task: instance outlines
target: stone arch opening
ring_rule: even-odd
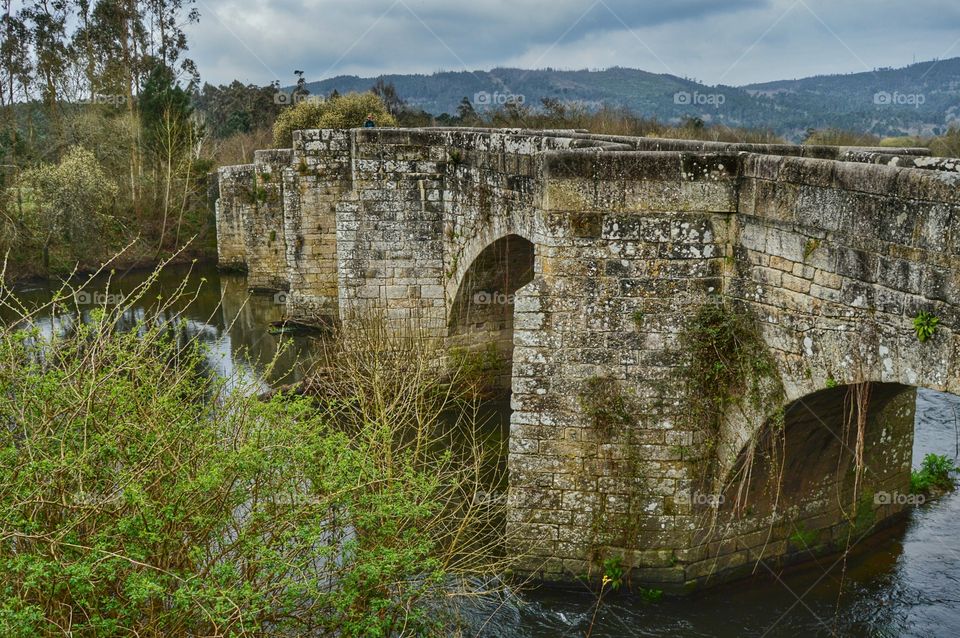
[[[825,388],[789,403],[780,418],[769,419],[751,445],[745,446],[718,494],[693,494],[693,508],[701,520],[699,540],[714,562],[724,552],[721,570],[729,572],[723,579],[754,573],[757,559],[783,564],[800,562],[855,546],[875,532],[898,521],[917,501],[911,497],[911,471],[916,465],[914,440],[919,388],[902,384],[876,382]],[[858,449],[858,429],[863,429],[862,444]],[[939,451],[953,455],[953,447]],[[858,453],[862,459],[858,478]]]
[[[769,510],[776,504],[781,511],[796,509],[800,518],[819,517],[852,503],[858,448],[858,428],[864,428],[861,452],[863,472],[858,492],[865,493],[886,489],[909,489],[909,467],[911,459],[917,388],[892,383],[873,383],[862,386],[850,385],[824,389],[792,402],[785,408],[781,425],[779,418],[767,422],[759,436],[751,468],[748,458],[749,448],[742,451],[725,491],[727,508],[736,505],[735,490],[740,491],[757,515]],[[831,505],[821,504],[816,511],[810,511],[810,500],[831,501]]]
[[[448,327],[449,347],[468,353],[480,365],[486,367],[485,373],[496,393],[504,395],[510,392],[513,354],[514,301],[518,290],[533,280],[535,247],[532,242],[516,234],[510,234],[491,243],[476,257],[464,274],[452,305]]]

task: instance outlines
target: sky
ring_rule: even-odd
[[[344,74],[374,77],[383,74],[492,69],[496,67],[594,69],[622,66],[690,78],[709,84],[736,85],[833,73],[850,73],[960,56],[960,2],[953,0],[448,0],[196,0],[202,20],[188,29],[193,57],[204,81],[221,84],[237,79],[245,83],[267,84],[278,79],[284,86],[294,83],[293,70],[303,70],[308,82]]]

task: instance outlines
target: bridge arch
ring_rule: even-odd
[[[534,277],[535,246],[531,241],[517,234],[510,233],[503,236],[485,246],[465,268],[453,297],[448,317],[447,332],[449,347],[477,354],[496,367],[494,384],[497,390],[505,391],[510,389],[513,354],[513,315],[515,298],[518,290],[529,283]]]
[[[719,565],[736,564],[746,575],[760,559],[782,564],[802,561],[818,555],[842,551],[896,520],[911,506],[911,480],[918,386],[893,382],[873,381],[821,388],[788,402],[781,414],[766,418],[763,424],[738,451],[735,460],[716,481],[710,494],[693,493],[693,506],[702,523],[696,542]],[[733,554],[717,561],[718,542],[734,547]],[[925,387],[940,392],[943,387]]]

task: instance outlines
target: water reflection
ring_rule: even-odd
[[[164,319],[184,321],[184,333],[180,338],[197,338],[209,349],[208,362],[213,370],[240,383],[251,382],[264,390],[273,385],[291,383],[301,379],[310,362],[310,353],[315,350],[315,336],[281,336],[270,333],[271,323],[283,320],[283,306],[275,302],[273,296],[249,294],[244,275],[220,273],[212,266],[189,267],[179,266],[165,269],[150,288],[125,314],[124,321],[132,325],[145,316],[147,311],[180,292],[183,297],[162,315]],[[83,295],[70,304],[70,312],[54,315],[46,311],[35,318],[34,323],[44,335],[63,334],[74,329],[76,320],[86,322],[100,304],[112,305],[124,300],[129,303],[132,295],[150,276],[151,272],[137,271],[112,280],[107,276],[99,277],[83,286]],[[50,281],[16,287],[16,296],[27,309],[34,309],[45,305],[57,291],[58,285]],[[8,322],[17,317],[8,309],[1,309],[0,320]],[[263,374],[275,359],[271,375]],[[79,317],[74,313],[77,306],[80,310]]]

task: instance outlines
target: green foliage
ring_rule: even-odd
[[[768,413],[782,406],[784,391],[776,364],[761,338],[756,320],[748,311],[720,304],[706,304],[700,308],[680,336],[681,349],[689,357],[684,379],[689,406],[688,421],[691,426],[707,431],[706,443],[711,446],[725,414],[733,406],[744,403],[759,412]]]
[[[319,127],[319,122],[326,109],[325,103],[317,100],[305,100],[283,110],[278,115],[273,125],[273,139],[275,147],[289,147],[292,143],[292,133],[297,130],[315,129]]]
[[[924,458],[920,469],[911,472],[911,492],[917,494],[929,494],[932,490],[951,491],[955,488],[953,473],[960,470],[952,460],[943,455],[928,454]]]
[[[645,315],[642,310],[635,310],[631,315],[632,322],[637,329],[642,329]]]
[[[874,507],[875,495],[872,491],[865,491],[860,497],[856,505],[852,523],[853,525],[853,532],[855,536],[861,537],[869,532],[876,522],[876,512]]]
[[[644,600],[651,603],[658,602],[662,600],[664,594],[663,590],[655,588],[645,588],[641,587],[637,589],[637,594]]]
[[[146,146],[161,157],[172,151],[174,155],[179,156],[184,146],[189,145],[193,137],[191,117],[193,110],[189,93],[178,84],[172,69],[162,64],[156,64],[149,75],[140,95],[139,108],[141,122],[145,135]]]
[[[808,549],[813,547],[819,538],[819,532],[812,530],[807,530],[804,526],[795,526],[794,531],[789,538],[790,542],[795,546],[801,549]]]
[[[376,350],[367,361],[384,362],[384,351],[401,355],[391,364],[408,366],[381,377],[359,365],[341,369],[332,377],[351,381],[332,388],[322,401],[278,395],[264,402],[238,379],[222,379],[206,369],[207,353],[176,326],[159,320],[171,309],[167,304],[130,326],[126,307],[95,313],[90,322],[49,338],[36,329],[0,329],[0,477],[0,635],[21,638],[66,633],[75,636],[170,636],[309,635],[373,636],[445,634],[439,608],[450,591],[449,579],[465,573],[483,574],[481,531],[466,515],[475,467],[460,468],[456,449],[433,438],[444,404],[424,381],[432,369],[409,349]],[[416,382],[419,391],[386,384]]]
[[[584,412],[592,421],[593,427],[603,432],[609,433],[620,427],[632,424],[635,418],[635,408],[618,381],[610,377],[602,376],[595,376],[585,380],[578,398],[580,405]]]
[[[831,374],[827,377],[825,385],[827,389],[833,389],[838,387],[839,385],[838,381]]]
[[[622,558],[618,556],[614,556],[603,561],[603,572],[604,580],[612,590],[616,590],[622,585],[624,573]]]
[[[274,86],[264,86],[246,85],[236,80],[228,85],[214,86],[206,83],[199,92],[194,95],[194,101],[198,110],[203,114],[207,127],[214,136],[222,139],[238,133],[249,133],[256,130],[269,129],[281,109],[277,99],[278,91]]]
[[[274,124],[274,146],[285,147],[291,145],[292,131],[323,128],[343,129],[362,127],[368,114],[373,114],[378,126],[396,126],[396,121],[381,99],[372,93],[350,93],[325,100],[305,100],[280,112]]]
[[[921,343],[925,343],[935,335],[939,322],[939,318],[931,314],[921,310],[913,320],[914,329],[917,338]]]

